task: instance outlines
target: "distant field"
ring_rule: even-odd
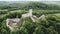
[[[55,14],[60,13],[60,10],[33,10],[33,15],[39,16],[43,14]],[[24,13],[28,13],[28,9],[27,11],[25,10],[16,10],[12,11],[0,11],[0,16],[3,15],[11,13],[18,13],[23,14]]]

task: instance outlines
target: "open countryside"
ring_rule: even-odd
[[[60,34],[60,5],[54,4],[55,3],[52,4],[51,2],[51,5],[48,1],[48,4],[44,2],[31,2],[33,1],[29,2],[23,2],[25,3],[21,2],[17,2],[19,1],[13,2],[8,2],[0,1],[0,34]]]

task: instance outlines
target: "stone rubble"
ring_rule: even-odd
[[[43,15],[38,18],[37,16],[33,15],[32,14],[32,9],[30,9],[29,12],[30,13],[22,14],[22,16],[19,20],[19,18],[9,19],[6,20],[7,23],[6,24],[9,29],[10,27],[10,31],[11,29],[12,31],[14,26],[18,28],[18,26],[19,26],[23,23],[21,22],[25,22],[26,21],[22,21],[27,17],[30,17],[31,18],[33,22],[35,22],[40,19],[45,17],[45,15]]]

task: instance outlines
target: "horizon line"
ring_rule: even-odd
[[[1,1],[60,1],[60,0],[0,0]]]

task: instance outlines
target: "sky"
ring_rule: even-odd
[[[1,1],[60,1],[60,0],[0,0]]]

